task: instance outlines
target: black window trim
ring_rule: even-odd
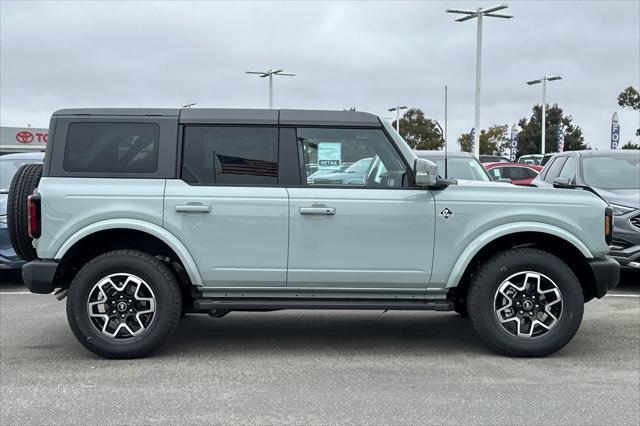
[[[159,169],[160,155],[160,149],[161,127],[158,123],[151,121],[144,122],[132,121],[102,121],[98,122],[94,121],[85,120],[68,123],[63,154],[63,160],[61,166],[62,170],[66,173],[77,174],[104,174],[129,176],[146,175],[152,175],[157,173]],[[87,124],[124,124],[128,125],[133,124],[150,125],[155,127],[157,139],[155,150],[155,162],[153,170],[145,171],[133,171],[129,172],[125,171],[108,171],[74,170],[70,170],[66,168],[66,160],[70,145],[69,141],[70,131],[74,125],[85,125]]]
[[[415,185],[415,179],[413,173],[413,166],[409,166],[406,159],[386,130],[383,126],[376,127],[368,126],[307,125],[300,125],[298,126],[286,126],[296,128],[296,155],[298,159],[299,183],[295,185],[287,185],[287,187],[300,188],[344,189],[375,190],[427,190],[428,188]],[[408,185],[401,187],[376,187],[352,185],[353,186],[335,184],[311,185],[306,183],[306,179],[302,175],[302,160],[300,157],[300,151],[297,142],[297,128],[330,129],[381,130],[389,144],[391,145],[405,166],[407,173]]]
[[[46,149],[45,158],[45,165],[47,176],[52,177],[79,178],[91,179],[95,178],[124,179],[172,179],[176,178],[175,169],[175,157],[173,149],[176,143],[175,132],[177,125],[177,117],[157,116],[113,116],[109,115],[95,116],[55,115],[55,125],[50,131],[49,142]],[[114,123],[119,124],[126,123],[153,124],[159,126],[159,146],[156,172],[70,172],[63,168],[64,159],[67,148],[67,142],[69,127],[75,123]]]
[[[553,180],[549,181],[547,180],[547,176],[551,170],[551,166],[555,165],[556,162],[561,162],[561,164],[559,164],[558,175],[562,169],[566,160],[568,156],[566,155],[557,155],[559,156],[554,156],[555,160],[554,159],[553,163],[549,163],[549,168],[550,169],[545,172],[545,176],[542,178],[545,182],[549,183],[553,183]]]
[[[192,123],[181,124],[177,127],[179,127],[178,151],[176,165],[177,168],[176,173],[177,179],[182,181],[186,184],[190,186],[217,187],[256,187],[279,188],[286,187],[282,182],[282,168],[280,167],[281,155],[281,134],[280,129],[283,127],[273,124],[242,124]],[[184,151],[184,139],[186,134],[185,127],[214,127],[218,128],[222,127],[245,128],[249,127],[254,128],[269,128],[276,129],[277,146],[278,176],[276,184],[246,183],[202,183],[188,182],[184,180],[182,175]]]

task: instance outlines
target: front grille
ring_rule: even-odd
[[[639,214],[630,218],[629,220],[632,226],[636,227],[636,228],[640,229],[640,214]]]

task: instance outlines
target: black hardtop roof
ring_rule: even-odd
[[[57,111],[52,115],[79,116],[155,116],[178,117],[181,124],[242,124],[265,125],[318,126],[336,125],[354,127],[380,127],[381,123],[377,116],[366,112],[356,111],[315,110],[271,109],[233,109],[199,108],[168,109],[156,108],[81,108],[77,109],[62,109]]]

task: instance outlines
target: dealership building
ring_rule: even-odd
[[[20,127],[0,127],[0,155],[11,153],[23,152],[44,151],[46,145],[48,133],[48,129],[44,128]]]

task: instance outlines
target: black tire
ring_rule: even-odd
[[[483,264],[471,284],[467,298],[467,304],[472,325],[481,338],[494,350],[505,355],[520,357],[539,357],[554,353],[566,345],[575,335],[581,323],[584,309],[584,299],[581,287],[574,273],[562,260],[545,251],[529,248],[518,248],[508,250],[495,255]],[[528,337],[519,337],[507,330],[498,320],[495,307],[497,291],[506,279],[527,271],[542,274],[554,283],[561,296],[561,313],[557,318],[557,322],[547,331],[539,326],[533,329],[543,334],[538,336]],[[510,326],[520,329],[516,322],[511,322]],[[537,318],[535,313],[532,318]]]
[[[33,194],[38,185],[42,175],[42,164],[23,164],[15,174],[10,185],[7,203],[7,217],[10,239],[13,247],[17,255],[26,261],[37,259],[37,254],[35,249],[32,244],[33,239],[28,234],[28,218],[27,197]]]
[[[182,302],[179,286],[174,275],[164,263],[152,256],[143,252],[132,250],[117,250],[100,255],[84,265],[75,277],[70,287],[67,302],[67,317],[72,331],[81,344],[96,354],[108,358],[137,358],[149,353],[163,343],[175,330],[181,314]],[[131,274],[143,280],[152,291],[155,298],[155,311],[152,319],[147,328],[137,335],[116,339],[103,334],[88,316],[88,301],[93,288],[102,279],[113,274]]]

